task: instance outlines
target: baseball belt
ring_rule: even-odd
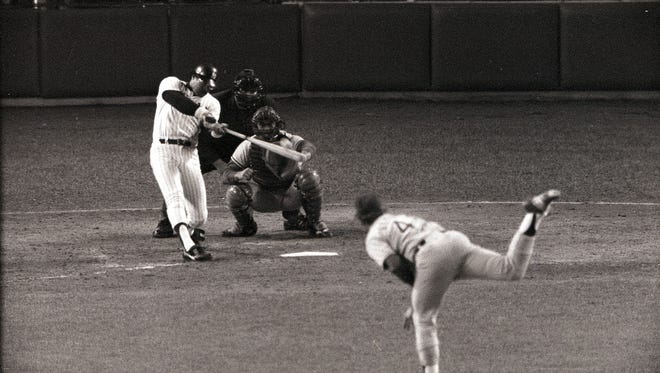
[[[192,146],[192,145],[191,141],[187,140],[177,139],[159,139],[159,142],[163,144],[169,144],[187,146]]]

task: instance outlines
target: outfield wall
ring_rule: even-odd
[[[405,92],[409,91],[446,92],[613,90],[632,91],[660,91],[660,2],[586,3],[533,3],[454,2],[446,1],[435,3],[396,2],[382,3],[313,3],[276,5],[230,3],[207,5],[154,5],[126,8],[52,9],[4,9],[0,11],[0,48],[1,56],[0,87],[2,98],[40,97],[45,98],[134,96],[152,96],[160,79],[170,74],[186,79],[190,69],[200,61],[214,62],[220,69],[219,86],[227,86],[236,72],[245,67],[253,67],[267,84],[270,92]]]

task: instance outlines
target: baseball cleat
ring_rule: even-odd
[[[207,261],[212,259],[212,255],[206,252],[206,250],[203,246],[194,245],[188,250],[183,249],[183,259],[186,261]]]
[[[309,230],[311,236],[318,237],[331,237],[332,235],[329,229],[325,223],[321,221],[314,223],[310,223]]]
[[[298,214],[295,220],[291,221],[289,220],[285,220],[283,224],[283,227],[285,231],[295,230],[298,231],[305,231],[309,230],[309,225],[306,216],[302,214]]]
[[[524,204],[524,209],[526,212],[543,214],[544,216],[548,214],[550,210],[550,204],[560,196],[561,194],[559,190],[552,189],[540,194],[533,197]]]
[[[255,235],[258,229],[257,224],[253,219],[248,225],[244,226],[241,225],[237,222],[233,227],[222,232],[222,237],[246,237]]]
[[[177,233],[173,229],[168,218],[166,218],[159,221],[156,229],[152,233],[153,238],[167,238],[176,237]]]

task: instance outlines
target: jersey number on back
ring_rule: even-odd
[[[398,221],[395,221],[394,223],[400,231],[400,232],[404,232],[408,229],[413,227],[413,225],[412,224]]]

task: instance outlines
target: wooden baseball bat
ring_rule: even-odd
[[[310,159],[310,155],[299,152],[292,149],[285,148],[276,144],[261,140],[251,137],[246,136],[238,132],[225,128],[224,132],[250,142],[255,145],[259,146],[265,149],[273,152],[286,158],[291,159],[298,162],[304,162]]]

